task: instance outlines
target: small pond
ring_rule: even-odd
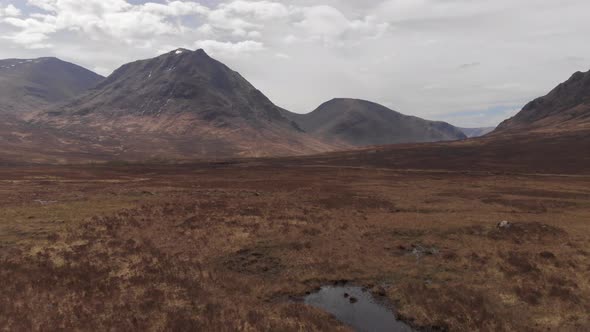
[[[376,301],[369,291],[365,291],[359,287],[335,286],[327,286],[314,293],[307,295],[303,301],[307,304],[319,308],[333,315],[344,324],[350,326],[355,330],[361,332],[406,332],[415,331],[410,326],[396,319],[394,313]]]

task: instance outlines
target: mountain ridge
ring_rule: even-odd
[[[390,109],[382,105],[367,100],[348,98],[334,98],[321,105],[312,112],[305,114],[297,114],[284,111],[285,116],[296,122],[305,131],[328,141],[335,141],[354,146],[361,146],[444,141],[468,138],[459,129],[445,122],[425,120],[414,116],[408,116]]]
[[[55,57],[42,57],[34,59],[8,59],[0,60],[0,112],[13,112],[22,113],[44,109],[52,105],[64,102],[80,94],[98,84],[104,77],[78,65],[61,60]]]
[[[590,71],[586,72],[577,71],[568,80],[558,85],[545,96],[537,98],[525,105],[521,111],[513,117],[502,122],[494,132],[494,134],[507,133],[515,133],[521,131],[560,131],[585,129],[590,129]]]

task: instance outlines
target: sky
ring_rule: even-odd
[[[375,101],[400,112],[433,120],[443,120],[462,127],[494,126],[513,115],[529,101],[546,93],[576,72],[590,70],[590,44],[587,37],[590,30],[590,0],[331,0],[174,0],[0,0],[0,58],[33,58],[52,55],[106,75],[127,62],[148,58],[179,48],[196,49],[200,48],[240,73],[278,105],[297,113],[307,113],[331,98],[348,97]]]

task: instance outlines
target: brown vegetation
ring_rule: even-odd
[[[397,170],[380,167],[313,166],[302,161],[276,160],[238,163],[165,166],[119,165],[104,166],[0,168],[0,283],[0,327],[10,330],[107,330],[314,330],[318,331],[346,329],[329,316],[294,299],[325,284],[343,280],[365,287],[394,304],[402,317],[416,326],[455,330],[581,330],[590,327],[590,270],[589,257],[590,177],[524,174],[491,175],[483,173]],[[510,227],[498,229],[498,221],[510,220]]]

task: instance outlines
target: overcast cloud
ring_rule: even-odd
[[[586,0],[316,0],[257,1],[241,0],[164,1],[110,0],[0,0],[0,58],[54,56],[77,63],[105,75],[127,62],[150,57],[181,47],[193,49],[204,48],[207,52],[241,73],[278,105],[299,113],[311,111],[321,103],[335,97],[351,97],[372,100],[404,113],[431,119],[444,120],[460,126],[493,126],[516,112],[528,101],[545,93],[575,72],[590,70],[590,46],[587,35],[590,30],[590,1]]]

